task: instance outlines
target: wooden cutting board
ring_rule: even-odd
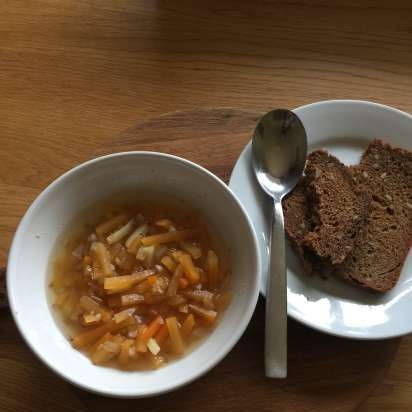
[[[362,342],[336,338],[318,333],[293,321],[289,321],[289,378],[283,381],[267,380],[263,373],[264,303],[261,297],[256,312],[246,333],[225,360],[205,376],[194,383],[171,394],[148,400],[129,401],[109,400],[78,391],[78,395],[93,412],[114,410],[127,411],[133,408],[154,411],[178,411],[195,410],[199,412],[222,411],[352,411],[382,378],[398,347],[400,340],[392,340],[376,342]],[[230,109],[210,109],[170,113],[136,125],[119,136],[99,151],[98,155],[122,151],[137,150],[159,151],[184,157],[207,168],[227,182],[236,161],[244,146],[250,139],[260,114],[253,111]]]
[[[151,399],[129,400],[110,399],[91,394],[71,386],[52,373],[34,357],[21,339],[7,310],[0,313],[0,373],[4,378],[0,393],[0,411],[40,410],[44,412],[58,411],[99,412],[159,411],[178,412],[195,410],[199,412],[222,411],[283,411],[316,412],[323,411],[346,412],[354,410],[380,381],[391,362],[399,345],[400,339],[366,342],[341,339],[321,334],[289,320],[289,377],[285,380],[269,380],[264,377],[263,367],[264,301],[260,299],[254,316],[245,334],[229,355],[209,373],[195,382],[172,393]],[[169,153],[185,157],[206,167],[227,182],[236,160],[245,144],[249,140],[259,113],[233,109],[211,109],[172,113],[144,122],[138,123],[98,151],[95,155],[131,150],[148,150]]]

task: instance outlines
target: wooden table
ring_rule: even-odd
[[[412,113],[412,5],[409,1],[301,0],[297,2],[269,1],[222,1],[48,0],[1,0],[0,9],[0,265],[5,264],[12,235],[20,218],[29,204],[42,188],[67,169],[88,158],[110,138],[136,122],[167,112],[186,109],[223,106],[265,111],[275,107],[295,107],[308,102],[334,98],[366,99],[388,104]],[[361,407],[359,411],[409,411],[412,404],[412,337],[404,337],[393,364],[382,383]],[[12,373],[1,391],[0,409],[6,411],[30,410],[32,400],[17,396]],[[12,371],[15,365],[12,359],[2,359]],[[65,394],[60,391],[55,402],[65,402]],[[0,329],[1,336],[8,332]]]

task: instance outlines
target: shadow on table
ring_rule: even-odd
[[[20,412],[27,411],[56,412],[84,412],[84,406],[74,394],[69,385],[39,361],[22,339],[15,325],[9,309],[0,309],[0,374],[3,378],[0,390],[0,411],[7,411]]]

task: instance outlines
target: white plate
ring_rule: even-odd
[[[399,336],[412,332],[412,253],[409,253],[398,282],[394,289],[382,295],[373,294],[355,287],[335,277],[324,280],[317,276],[310,277],[304,274],[299,261],[288,246],[287,250],[288,302],[288,314],[293,318],[309,326],[324,332],[339,336],[358,339],[379,339]],[[412,150],[412,116],[390,107],[364,101],[335,100],[316,103],[300,107],[294,110],[304,124],[308,138],[308,151],[324,147],[346,164],[352,164],[358,162],[362,152],[373,138],[380,138],[394,145]],[[265,293],[265,285],[268,262],[268,234],[271,203],[258,186],[252,173],[251,162],[251,147],[250,142],[241,154],[232,173],[229,185],[239,198],[247,210],[255,228],[261,250],[262,266],[262,280],[261,293]]]

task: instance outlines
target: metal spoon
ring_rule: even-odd
[[[253,161],[253,167],[257,180],[264,191],[274,199],[274,211],[272,219],[272,226],[269,270],[267,279],[266,302],[265,351],[265,373],[267,377],[276,378],[285,378],[287,374],[287,290],[285,252],[284,220],[281,199],[294,188],[303,172],[307,153],[307,138],[305,130],[299,118],[292,111],[280,109],[265,114],[259,121],[255,130],[252,143]]]

